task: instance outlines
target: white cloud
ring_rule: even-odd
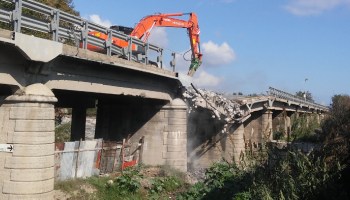
[[[108,20],[101,19],[101,17],[100,16],[96,14],[91,14],[93,15],[89,15],[88,20],[89,20],[95,23],[106,27],[109,27],[113,24]]]
[[[175,58],[176,66],[176,70],[182,73],[186,74],[190,66],[191,62],[186,60],[190,59],[190,56],[188,56],[192,53],[188,53],[185,55],[186,61],[183,57],[183,54],[186,52],[182,52],[178,54],[177,53]],[[201,66],[200,68],[202,68]]]
[[[151,29],[151,33],[148,39],[149,43],[150,43],[154,44],[163,48],[166,48],[168,44],[168,37],[164,27],[154,27],[152,31]]]
[[[228,64],[235,60],[236,56],[234,50],[225,42],[220,45],[217,44],[211,41],[202,44],[203,54],[203,64],[206,66],[218,66]]]
[[[350,6],[350,0],[290,0],[289,4],[286,5],[285,8],[287,11],[295,15],[301,16],[312,15],[317,15],[328,10],[334,9],[334,8],[342,6]]]
[[[194,84],[199,87],[213,87],[217,86],[222,82],[222,78],[220,78],[208,73],[203,70],[202,70],[198,73],[200,74],[195,75],[195,76],[193,80]]]

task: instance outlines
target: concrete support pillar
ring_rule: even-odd
[[[291,132],[291,125],[292,127],[291,121],[291,117],[293,113],[291,112],[286,112],[285,117],[285,133],[287,137],[289,137]]]
[[[322,122],[325,118],[325,114],[320,114],[320,122]]]
[[[320,125],[321,121],[320,118],[320,114],[318,113],[314,114],[316,115],[316,120],[318,125]]]
[[[232,127],[230,131],[229,137],[233,145],[233,158],[235,163],[238,164],[239,164],[242,159],[243,158],[244,158],[245,149],[244,134],[244,124],[237,124]]]
[[[271,141],[273,139],[272,128],[272,111],[268,110],[266,110],[266,111],[262,113],[262,136],[265,140],[266,141]]]
[[[86,108],[84,107],[73,107],[72,110],[72,115],[71,134],[71,141],[77,141],[81,139],[83,140],[85,139],[85,135],[86,117]]]
[[[99,100],[97,108],[96,122],[95,133],[95,139],[101,139],[99,138],[108,139],[109,127],[110,122],[111,118],[110,113],[110,106],[104,105],[102,101],[100,100]]]
[[[53,93],[45,86],[41,84],[33,84],[23,89],[20,95],[12,95],[0,101],[0,142],[2,146],[7,145],[12,145],[13,149],[11,152],[0,151],[0,199],[12,200],[29,199],[41,199],[45,200],[54,198],[53,190],[54,188],[54,130],[55,126],[54,119],[54,107],[53,103],[57,101]]]
[[[310,113],[306,113],[304,114],[306,122],[306,127],[309,127],[310,125],[311,117]]]
[[[166,143],[165,162],[166,164],[181,171],[186,172],[187,170],[187,106],[183,100],[179,99],[174,99],[172,102],[164,107],[162,108],[167,110],[165,113],[167,120],[167,124],[165,128],[164,135],[166,135]]]

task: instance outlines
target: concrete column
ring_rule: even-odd
[[[284,112],[281,110],[274,110],[272,116],[272,131],[273,133],[278,132],[284,129]]]
[[[310,125],[311,117],[310,113],[306,113],[304,114],[306,122],[306,127],[309,127]]]
[[[72,110],[72,115],[71,134],[71,141],[76,141],[81,140],[79,139],[85,140],[85,135],[86,117],[86,108],[84,107],[73,107]]]
[[[316,115],[317,124],[320,125],[321,121],[320,114],[318,113],[314,114]]]
[[[325,114],[320,114],[320,122],[322,122],[325,118]]]
[[[167,110],[165,113],[167,120],[168,124],[165,128],[164,135],[166,135],[166,145],[165,160],[166,164],[181,171],[186,172],[187,170],[187,106],[183,100],[179,99],[174,99],[172,102],[164,107],[162,108]]]
[[[294,113],[290,112],[286,112],[285,119],[285,130],[286,136],[290,136],[291,130],[291,115]]]
[[[233,147],[233,158],[235,163],[239,164],[242,159],[242,157],[244,157],[245,150],[244,133],[244,124],[239,124],[235,125],[231,128],[229,136],[231,143],[232,141]]]
[[[273,139],[272,128],[272,111],[268,110],[266,110],[266,111],[262,113],[262,136],[265,140],[266,141],[271,141]]]
[[[55,126],[54,119],[54,107],[53,103],[57,101],[53,93],[45,86],[41,84],[33,84],[23,89],[20,94],[16,94],[8,97],[0,101],[0,144],[13,145],[13,152],[0,152],[0,199],[12,200],[29,199],[41,199],[45,200],[54,198],[53,190],[54,188],[54,130]]]
[[[97,112],[96,120],[95,133],[95,139],[99,139],[102,138],[107,140],[108,139],[109,130],[109,126],[111,119],[110,113],[111,109],[110,106],[104,105],[104,103],[100,100],[98,101]]]

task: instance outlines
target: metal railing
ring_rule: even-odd
[[[8,5],[9,9],[6,9],[0,6],[0,22],[7,23],[13,26],[13,31],[17,32],[21,32],[23,28],[51,35],[53,41],[63,42],[65,40],[73,40],[78,41],[76,45],[86,50],[89,44],[103,49],[108,56],[117,55],[124,57],[128,60],[132,60],[141,63],[148,64],[152,62],[152,64],[157,64],[158,67],[163,68],[163,49],[157,46],[132,37],[123,33],[114,30],[89,21],[80,17],[76,16],[70,14],[32,0],[0,0],[0,3]],[[112,38],[120,39],[128,42],[128,46],[126,48],[122,48],[113,44]],[[105,40],[93,36],[88,33],[91,31],[97,31],[107,35],[109,39]],[[173,61],[170,65],[175,72],[175,54],[171,53],[171,57]],[[149,60],[151,55],[156,58],[156,61]],[[137,49],[139,51],[132,51],[133,47]],[[23,13],[31,13],[30,15]]]
[[[273,96],[297,103],[306,105],[307,106],[313,107],[317,109],[328,111],[329,109],[328,107],[308,100],[303,99],[303,98],[277,89],[272,87],[269,87],[268,95]]]

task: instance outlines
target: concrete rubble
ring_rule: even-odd
[[[223,95],[216,92],[211,91],[203,89],[198,89],[193,86],[188,88],[183,92],[183,96],[189,107],[189,112],[195,111],[198,107],[208,109],[213,113],[212,118],[219,120],[224,120],[226,124],[233,124],[239,121],[243,118],[249,114],[241,108],[242,105],[237,101],[232,100],[227,98]]]

